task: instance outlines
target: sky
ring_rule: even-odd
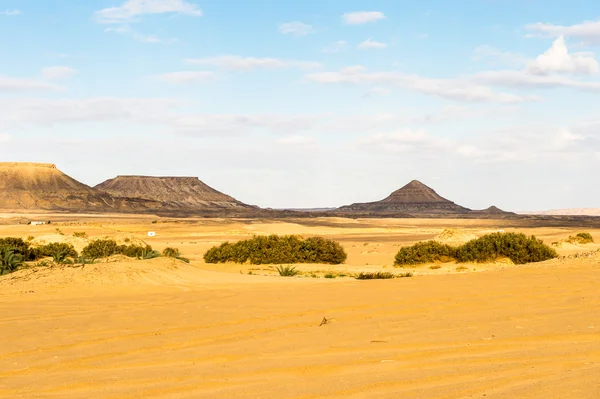
[[[0,0],[0,43],[3,55],[0,64],[0,161],[53,162],[67,174],[91,186],[118,175],[197,176],[207,184],[246,203],[275,208],[332,207],[381,199],[415,178],[450,200],[476,210],[493,205],[513,211],[600,207],[600,65],[595,53],[600,46],[600,2],[577,0],[424,0],[420,1],[382,0],[270,0]]]

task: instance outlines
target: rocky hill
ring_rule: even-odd
[[[256,208],[239,201],[210,187],[195,177],[162,177],[140,176],[119,176],[114,179],[110,179],[96,186],[95,189],[114,196],[155,201],[167,204],[170,208],[189,211],[224,210],[232,211],[239,210],[252,210]]]
[[[440,196],[431,188],[415,179],[403,187],[395,191],[386,198],[380,201],[365,203],[358,203],[338,208],[333,212],[340,213],[357,213],[391,215],[392,214],[427,215],[450,214],[468,214],[470,210],[454,203]]]
[[[472,212],[473,214],[490,215],[498,215],[502,216],[515,215],[517,214],[513,212],[508,212],[501,209],[495,206],[490,206],[490,207],[483,210],[473,210]]]
[[[155,201],[141,200],[134,200],[126,198],[116,198],[92,188],[70,177],[62,172],[53,164],[29,163],[0,163],[0,209],[14,211],[46,211],[87,212],[147,212],[165,207],[165,205]]]

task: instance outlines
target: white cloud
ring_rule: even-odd
[[[494,60],[506,65],[511,66],[523,67],[528,61],[526,57],[520,54],[502,51],[498,49],[491,46],[484,45],[478,47],[474,50],[473,57],[472,56],[473,61]]]
[[[570,54],[564,40],[562,35],[554,41],[551,48],[531,62],[529,62],[527,68],[529,72],[536,74],[563,73],[588,74],[598,73],[600,67],[598,63],[592,55],[587,53],[578,53]]]
[[[478,163],[521,162],[529,162],[542,159],[547,160],[567,159],[574,156],[578,157],[593,153],[596,147],[589,141],[589,137],[566,127],[561,128],[553,134],[546,135],[547,128],[539,127],[516,127],[505,131],[487,132],[491,134],[487,137],[483,135],[468,140],[462,139],[449,139],[436,137],[423,130],[403,129],[389,133],[378,133],[357,140],[354,144],[355,149],[369,148],[381,152],[396,152],[408,154],[431,155],[439,156],[441,154],[456,160],[463,159]]]
[[[51,67],[46,67],[41,70],[41,75],[44,79],[49,80],[59,80],[67,78],[77,74],[78,72],[76,69],[65,66],[55,66]]]
[[[293,133],[312,129],[321,117],[313,115],[293,115],[261,114],[256,115],[234,114],[189,114],[170,117],[167,122],[175,131],[190,136],[215,135],[238,135],[256,130],[266,130],[275,133]]]
[[[321,63],[301,61],[285,60],[274,58],[267,58],[249,57],[230,55],[225,55],[223,56],[210,57],[195,59],[187,59],[186,62],[195,65],[204,65],[213,66],[227,70],[246,71],[259,68],[268,69],[275,69],[287,67],[296,67],[304,69],[316,68],[320,66]]]
[[[0,133],[0,142],[4,142],[3,143],[7,142],[11,140],[11,136],[9,134],[5,133]]]
[[[302,146],[313,145],[317,143],[317,140],[313,137],[304,136],[300,135],[293,135],[291,136],[286,136],[279,139],[277,141],[278,144],[293,146]]]
[[[536,34],[544,36],[555,37],[564,36],[577,38],[589,43],[596,44],[600,43],[600,21],[585,21],[581,23],[568,26],[545,23],[536,23],[527,25],[526,28],[530,31],[536,32]]]
[[[156,122],[156,120],[165,118],[176,105],[176,101],[165,99],[117,98],[112,97],[99,97],[95,98],[57,100],[35,99],[0,100],[0,124],[11,125],[33,124],[38,125],[51,125],[64,123],[129,120],[146,121]]]
[[[516,70],[494,70],[453,78],[430,78],[417,75],[410,75],[395,71],[377,72],[367,72],[366,68],[359,66],[346,67],[337,72],[321,72],[308,74],[307,79],[322,84],[345,84],[383,86],[396,86],[447,99],[471,102],[483,102],[518,103],[528,101],[539,101],[539,97],[532,95],[519,95],[492,90],[492,86],[502,86],[520,89],[542,89],[562,87],[585,91],[600,92],[600,81],[579,80],[562,76],[558,73],[587,74],[600,72],[600,66],[593,56],[587,53],[569,53],[564,43],[563,38],[559,37],[553,44],[551,49],[528,63],[526,69]]]
[[[389,88],[381,87],[373,87],[368,91],[367,95],[386,95],[391,93],[391,91]]]
[[[156,77],[160,80],[167,83],[176,84],[206,83],[212,81],[216,79],[216,74],[212,72],[206,71],[181,71],[179,72],[175,72],[158,75]]]
[[[346,24],[353,25],[358,25],[373,22],[380,20],[385,19],[385,15],[381,12],[375,11],[361,11],[359,12],[352,12],[343,14],[342,17]]]
[[[579,81],[555,75],[536,75],[532,74],[527,71],[502,70],[500,71],[489,71],[476,74],[471,77],[472,81],[484,84],[511,87],[522,89],[529,88],[551,88],[564,87],[587,91],[600,91],[600,82],[588,81]]]
[[[347,42],[343,40],[340,40],[326,47],[321,51],[324,53],[338,53],[345,49],[347,46]]]
[[[357,47],[360,49],[379,49],[386,48],[387,44],[369,39],[367,39],[359,44]]]
[[[357,148],[369,147],[381,150],[404,153],[413,151],[426,152],[436,150],[446,149],[453,144],[447,140],[436,138],[421,130],[404,129],[390,133],[378,133],[368,137],[357,140],[355,144]]]
[[[561,127],[556,133],[551,142],[554,147],[558,149],[565,149],[571,147],[577,143],[585,140],[585,136],[581,134],[575,133],[570,128],[566,127]]]
[[[307,78],[312,81],[323,84],[345,83],[352,84],[359,84],[392,85],[409,89],[443,98],[471,102],[479,102],[484,101],[506,103],[516,103],[533,100],[533,97],[523,97],[512,94],[492,91],[489,87],[471,82],[467,79],[439,79],[422,77],[417,75],[410,75],[399,72],[382,72],[368,73],[364,67],[359,66],[345,68],[338,72],[327,72],[308,74]]]
[[[32,91],[54,91],[63,89],[63,87],[57,85],[52,83],[30,79],[8,77],[0,75],[0,92]]]
[[[159,43],[172,43],[175,41],[174,39],[164,40],[160,38],[155,35],[150,35],[144,34],[138,31],[133,29],[128,25],[122,25],[117,27],[109,27],[103,30],[106,32],[109,32],[126,35],[130,35],[134,39],[141,42],[146,43],[154,44]]]
[[[0,15],[3,16],[15,16],[23,14],[21,13],[23,12],[17,9],[6,9],[8,10],[0,11]]]
[[[138,16],[150,14],[174,13],[195,16],[202,16],[202,10],[196,5],[183,0],[127,0],[120,6],[107,8],[100,10],[95,13],[96,20],[101,23],[123,23],[132,22]]]
[[[299,21],[292,22],[283,23],[279,25],[279,31],[284,34],[290,34],[296,36],[304,36],[315,32],[314,28],[310,25]]]

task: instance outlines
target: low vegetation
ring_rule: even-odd
[[[0,238],[0,253],[5,253],[10,251],[16,255],[20,255],[23,259],[23,261],[31,261],[36,259],[36,254],[34,250],[29,243],[20,238],[10,237],[5,238]]]
[[[566,242],[574,244],[583,244],[594,243],[594,240],[590,233],[583,232],[579,233],[575,236],[569,236]]]
[[[407,277],[412,277],[412,273],[407,273],[395,274],[388,272],[361,272],[355,276],[356,279],[361,280],[384,279],[402,278]]]
[[[400,249],[395,258],[395,265],[414,265],[426,263],[432,263],[438,261],[448,261],[455,257],[456,249],[446,244],[442,244],[436,241],[429,241],[425,242],[421,242],[409,247],[404,247]]]
[[[101,239],[90,242],[79,254],[72,244],[61,242],[50,243],[40,246],[31,246],[32,237],[26,241],[20,238],[8,237],[0,239],[0,275],[11,273],[22,267],[28,262],[38,261],[34,265],[41,266],[64,265],[83,265],[92,264],[98,259],[120,254],[133,258],[142,259],[150,259],[162,256],[174,258],[189,263],[189,259],[183,258],[177,248],[167,248],[161,253],[152,249],[149,245],[120,245],[113,239]],[[85,233],[75,234],[83,238]],[[44,258],[52,258],[51,261]]]
[[[23,256],[15,253],[11,250],[5,249],[0,252],[0,275],[11,273],[15,271],[23,265]]]
[[[96,259],[109,257],[115,255],[122,255],[133,258],[144,259],[149,259],[158,257],[162,254],[153,250],[151,246],[147,245],[144,246],[132,244],[126,245],[119,245],[114,239],[99,239],[91,242],[82,250],[82,255],[88,258]]]
[[[396,256],[395,266],[415,265],[440,261],[445,262],[454,261],[458,263],[473,262],[492,262],[501,258],[507,258],[516,264],[522,264],[543,261],[558,257],[556,251],[534,236],[529,237],[523,234],[498,232],[486,235],[468,242],[462,245],[455,247],[431,241],[416,244],[410,247],[401,248]]]
[[[182,256],[181,255],[179,249],[170,247],[168,247],[163,250],[162,255],[162,256],[166,257],[180,260],[186,263],[190,263],[189,259]]]
[[[315,263],[338,264],[345,262],[347,255],[342,246],[335,241],[319,237],[304,238],[294,235],[281,236],[275,235],[268,236],[256,236],[251,239],[232,243],[227,242],[208,250],[203,257],[207,263],[218,263],[233,262],[242,264],[248,262],[252,264],[276,264],[286,263],[290,264],[301,263]]]
[[[35,248],[34,251],[37,257],[35,258],[53,257],[56,262],[56,258],[60,259],[64,259],[70,257],[74,258],[78,256],[78,254],[72,244],[64,243],[51,243]]]
[[[296,268],[290,265],[284,266],[283,265],[275,268],[275,269],[279,274],[281,276],[287,277],[291,277],[296,276],[299,272]]]
[[[37,247],[32,247],[28,241],[26,242],[20,238],[10,237],[0,239],[0,275],[11,273],[15,271],[27,262],[34,261],[42,258],[51,257],[55,264],[64,264],[73,263],[70,259],[78,256],[77,252],[71,244],[61,243],[52,243]]]

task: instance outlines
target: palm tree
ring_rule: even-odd
[[[7,274],[16,271],[17,268],[23,265],[23,256],[15,254],[13,250],[5,250],[0,258],[0,275]]]

